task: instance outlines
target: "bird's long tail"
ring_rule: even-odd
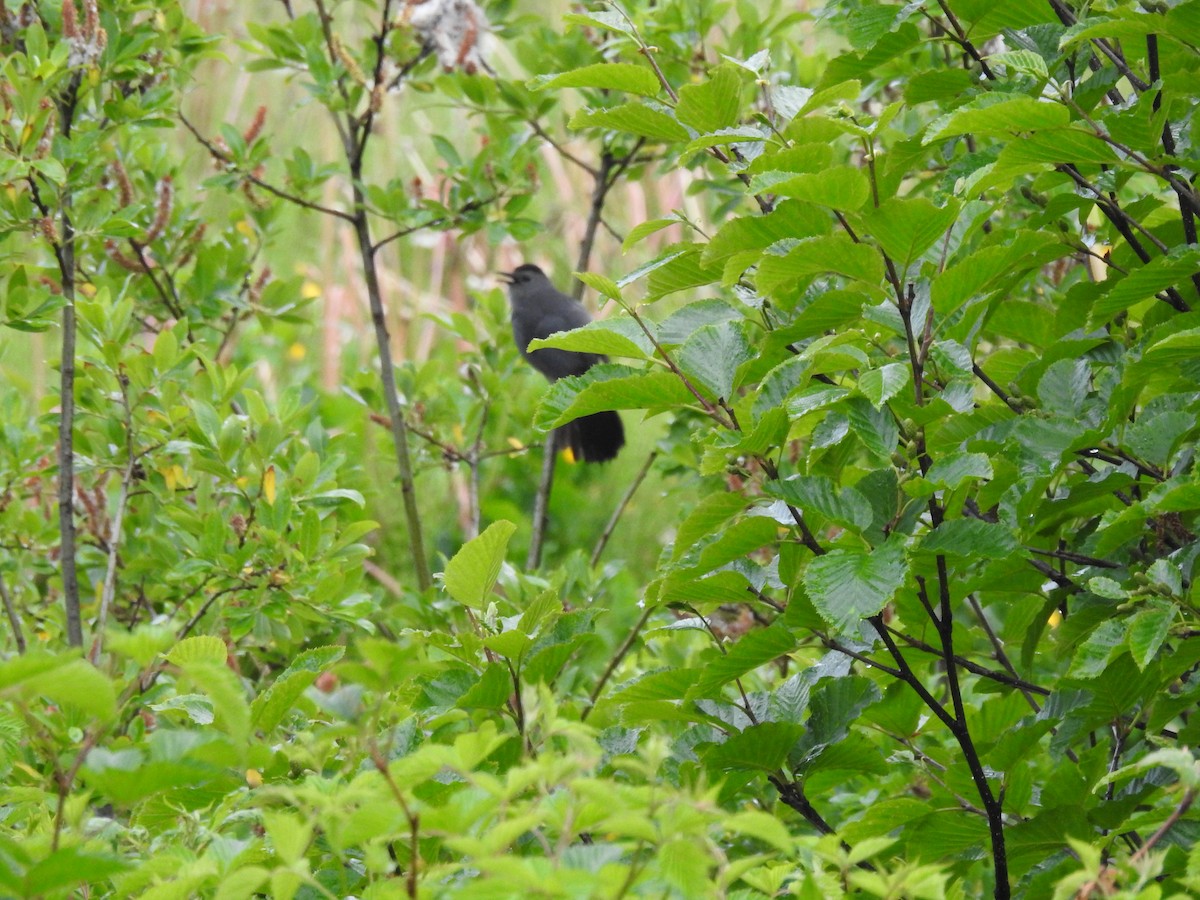
[[[614,458],[625,443],[625,439],[621,417],[614,411],[602,411],[575,420],[557,429],[557,445],[560,450],[569,450],[573,459],[587,462],[605,462]]]

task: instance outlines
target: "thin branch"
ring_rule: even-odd
[[[123,520],[132,484],[138,463],[138,458],[134,451],[134,431],[132,412],[129,396],[129,381],[122,371],[117,374],[124,417],[126,464],[122,473],[116,506],[110,528],[107,544],[107,564],[89,658],[93,665],[98,665],[102,652],[107,618],[115,596],[116,578],[121,541]]]
[[[630,305],[622,303],[622,306],[644,333],[669,369],[679,378],[690,393],[696,398],[705,414],[714,419],[718,424],[732,431],[740,430],[735,422],[723,416],[718,407],[706,399],[692,383],[685,373],[681,370],[635,310]]]
[[[1198,791],[1194,788],[1188,788],[1180,802],[1163,823],[1132,856],[1132,861],[1137,862],[1146,856],[1150,851],[1183,816],[1189,810],[1196,798]]]
[[[196,139],[210,154],[213,158],[235,168],[236,173],[245,180],[281,199],[303,208],[319,212],[350,222],[354,219],[353,215],[343,210],[318,204],[279,188],[247,171],[237,168],[230,155],[205,138],[180,110],[178,114],[180,120]]]
[[[91,728],[86,732],[73,761],[71,766],[66,773],[58,773],[57,800],[51,846],[52,851],[58,850],[65,817],[65,805],[79,771],[91,749],[95,746],[99,736],[97,729]]]
[[[552,137],[535,118],[525,120],[535,133],[562,157],[585,171],[595,179],[599,179],[599,170],[569,151]]]
[[[61,242],[54,247],[59,266],[63,299],[60,375],[58,470],[58,499],[61,548],[60,559],[63,595],[68,641],[71,646],[82,647],[83,641],[76,554],[76,536],[74,518],[74,446],[73,435],[75,404],[74,395],[76,340],[75,301],[76,260],[75,255],[75,234],[71,218],[72,194],[69,184],[64,190],[60,206]],[[59,98],[60,130],[65,140],[70,137],[83,72],[76,72],[64,97]]]
[[[642,466],[617,505],[604,529],[593,550],[590,561],[590,566],[594,568],[598,563],[608,542],[626,508],[648,474],[658,455],[658,449],[650,451]]]
[[[995,75],[988,65],[985,59],[972,43],[955,15],[943,0],[938,0],[938,4],[950,23],[952,30],[948,32],[967,54],[978,63],[984,76],[990,80],[995,80]]]
[[[953,659],[955,664],[975,675],[1031,693],[1043,696],[1050,696],[1050,690],[1010,674],[990,669],[959,655],[954,655]],[[940,657],[944,656],[943,650],[888,626],[889,632],[909,646],[916,650]]]
[[[609,661],[604,671],[589,695],[588,704],[581,713],[580,717],[581,721],[586,720],[590,713],[595,707],[601,693],[616,669],[632,647],[638,636],[656,607],[647,603],[644,608],[642,614],[616,652]]]
[[[19,614],[7,588],[2,572],[0,572],[0,600],[3,604],[14,638],[19,654],[24,654],[27,646]]]
[[[557,441],[556,432],[550,431],[543,442],[543,457],[538,489],[535,495],[534,506],[532,513],[532,533],[526,561],[526,569],[530,571],[535,570],[540,566],[545,533],[548,519],[549,496],[553,485],[557,455]]]
[[[369,754],[373,764],[384,780],[404,815],[410,830],[410,857],[405,879],[405,888],[407,896],[414,899],[418,897],[418,864],[420,859],[419,848],[419,814],[411,808],[391,774],[388,763],[372,738],[369,750]]]

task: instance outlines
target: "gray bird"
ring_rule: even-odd
[[[590,315],[578,301],[556,289],[541,269],[534,264],[523,264],[510,273],[500,273],[508,285],[514,339],[523,357],[551,382],[567,376],[581,375],[594,365],[607,361],[604,355],[549,348],[528,351],[531,340],[547,337],[556,332],[576,329],[591,321]],[[555,430],[557,447],[569,449],[573,458],[589,462],[605,462],[615,457],[625,441],[621,419],[615,411],[602,411],[575,420]]]

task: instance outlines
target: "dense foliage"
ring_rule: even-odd
[[[933,0],[908,4],[601,2],[551,14],[502,0],[292,0],[264,5],[240,42],[204,31],[174,2],[0,2],[0,595],[7,615],[0,672],[0,893],[13,896],[704,897],[1186,897],[1200,892],[1198,729],[1199,293],[1200,1]],[[434,309],[434,350],[423,356],[399,340],[388,254],[437,231],[560,263],[609,306],[607,317],[545,344],[605,354],[613,361],[543,390],[512,348],[501,290],[481,286],[468,308]],[[281,277],[322,220],[344,233],[376,341],[327,393],[300,364],[326,297],[304,273]],[[529,416],[544,430],[597,409],[621,409],[635,439],[614,467],[558,469],[540,567],[538,455]],[[288,134],[284,108],[223,128],[188,116],[188,92],[211,67],[248,77],[262,96],[295,83],[333,141]],[[615,199],[624,188],[683,174],[691,187],[676,208],[642,221]],[[549,186],[549,159],[589,180],[590,207],[565,210]],[[573,215],[580,246],[547,246],[568,230],[544,225]],[[596,248],[621,228],[624,257]]]

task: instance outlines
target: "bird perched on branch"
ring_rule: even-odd
[[[604,355],[549,348],[528,351],[528,345],[532,340],[581,327],[591,321],[590,315],[578,301],[556,289],[542,270],[534,264],[523,264],[510,273],[500,273],[508,285],[514,339],[523,357],[551,382],[566,376],[581,375],[593,366],[607,360]],[[601,411],[577,419],[555,430],[558,448],[568,450],[572,458],[590,462],[603,462],[614,458],[625,442],[621,419],[615,411]]]

